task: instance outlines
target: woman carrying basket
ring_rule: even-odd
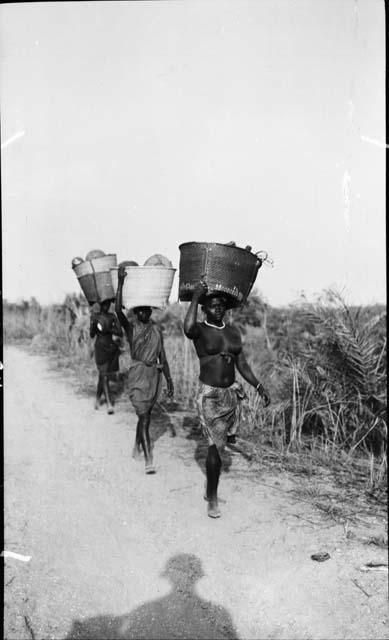
[[[220,294],[207,294],[207,286],[200,281],[195,290],[184,323],[184,334],[194,342],[200,365],[200,381],[197,402],[202,429],[208,440],[208,451],[206,461],[206,471],[207,481],[205,498],[208,502],[208,515],[214,519],[221,516],[218,504],[217,491],[221,468],[221,453],[225,447],[228,432],[235,423],[238,404],[239,385],[235,382],[235,369],[237,369],[244,379],[255,388],[263,399],[265,407],[270,403],[270,397],[253,373],[243,353],[240,332],[234,327],[225,325],[223,320],[227,307],[227,297]],[[200,298],[204,300],[202,308],[206,316],[206,321],[197,323],[197,311]]]
[[[114,412],[110,394],[109,381],[109,376],[118,372],[119,366],[120,340],[114,339],[122,337],[122,330],[114,314],[109,313],[110,300],[106,300],[100,303],[95,303],[92,307],[90,326],[90,338],[96,337],[94,348],[96,363],[99,373],[95,404],[95,409],[99,408],[103,392],[107,403],[107,408],[108,414],[113,414]]]
[[[122,295],[123,283],[126,276],[125,266],[120,266],[118,270],[118,286],[115,310],[129,342],[132,360],[128,381],[130,398],[138,417],[134,450],[134,457],[143,449],[145,460],[145,468],[146,474],[154,474],[155,470],[150,442],[149,429],[152,409],[158,397],[161,383],[161,371],[164,374],[167,384],[169,398],[173,396],[174,390],[163,342],[162,332],[151,320],[152,308],[147,306],[137,307],[133,309],[136,319],[131,323],[122,311]]]

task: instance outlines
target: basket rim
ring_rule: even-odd
[[[233,245],[228,245],[223,243],[217,242],[195,241],[189,241],[179,245],[179,250],[184,247],[190,245],[216,245],[222,247],[226,249],[231,249],[240,251],[252,256],[258,260],[260,260],[257,255],[250,250],[250,252],[243,248]]]
[[[125,268],[126,272],[128,271],[135,270],[139,271],[140,269],[144,269],[149,270],[149,269],[161,271],[165,272],[168,271],[177,271],[177,269],[173,267],[166,267],[159,265],[140,265],[138,266],[126,266]],[[115,267],[110,267],[110,270],[117,270],[120,268],[117,266],[113,266]]]
[[[111,257],[113,256],[117,257],[117,254],[115,253],[107,253],[102,256],[98,256],[98,257],[87,260],[84,260],[84,262],[90,261],[107,257]]]
[[[102,258],[111,257],[115,257],[117,260],[117,254],[112,254],[114,253],[110,254],[106,254],[103,256],[99,256],[99,257],[86,260],[84,260],[80,263],[76,265],[71,265],[72,270],[74,270],[78,267],[83,264],[88,263],[92,266],[92,262],[96,260],[101,260]]]

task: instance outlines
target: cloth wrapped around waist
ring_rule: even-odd
[[[118,371],[119,367],[119,361],[120,347],[118,343],[112,340],[112,335],[104,334],[98,334],[96,339],[94,348],[96,365],[102,374],[114,373]]]
[[[137,415],[141,415],[151,410],[157,400],[161,386],[161,373],[163,366],[159,361],[162,345],[162,340],[160,331],[151,323],[144,326],[140,323],[135,323],[132,343],[131,348],[132,362],[129,369],[128,380],[129,396]]]
[[[197,405],[201,426],[205,436],[208,438],[209,445],[215,444],[220,451],[225,447],[228,434],[236,432],[241,415],[241,407],[240,402],[245,396],[242,386],[236,382],[226,388],[210,386],[200,381],[197,398]]]
[[[157,361],[138,360],[133,358],[130,367],[137,366],[139,362],[147,367],[155,367],[160,371],[164,370],[163,369],[163,365]]]
[[[129,368],[128,377],[128,382],[129,396],[138,416],[150,411],[154,405],[158,398],[161,385],[161,375],[162,367],[159,363],[153,362],[134,360]]]

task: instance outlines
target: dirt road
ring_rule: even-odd
[[[172,439],[166,413],[156,418],[154,434],[157,475],[145,476],[143,463],[131,459],[135,417],[119,405],[114,416],[93,409],[91,399],[77,395],[70,381],[51,369],[47,360],[10,346],[5,349],[5,550],[32,557],[26,562],[13,558],[5,558],[5,639],[10,640],[34,639],[227,638],[387,638],[386,573],[361,573],[357,567],[367,561],[386,562],[386,551],[362,543],[363,536],[382,534],[383,520],[373,518],[348,538],[342,526],[324,519],[308,503],[295,500],[288,491],[295,481],[285,474],[274,476],[255,468],[238,453],[227,453],[220,491],[224,516],[218,520],[208,519],[203,495],[204,477],[201,469],[205,450],[190,416],[177,412],[170,416],[178,435]],[[320,564],[311,560],[311,553],[327,550],[332,558]]]

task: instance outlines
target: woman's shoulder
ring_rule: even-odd
[[[226,328],[230,336],[240,341],[242,340],[242,336],[240,331],[237,327],[232,324],[228,324],[227,323]]]
[[[158,336],[163,340],[163,330],[160,324],[152,319],[149,320],[149,325],[151,333],[153,333]]]
[[[154,331],[161,335],[163,335],[163,331],[162,327],[158,323],[153,320],[151,320],[150,323]]]

